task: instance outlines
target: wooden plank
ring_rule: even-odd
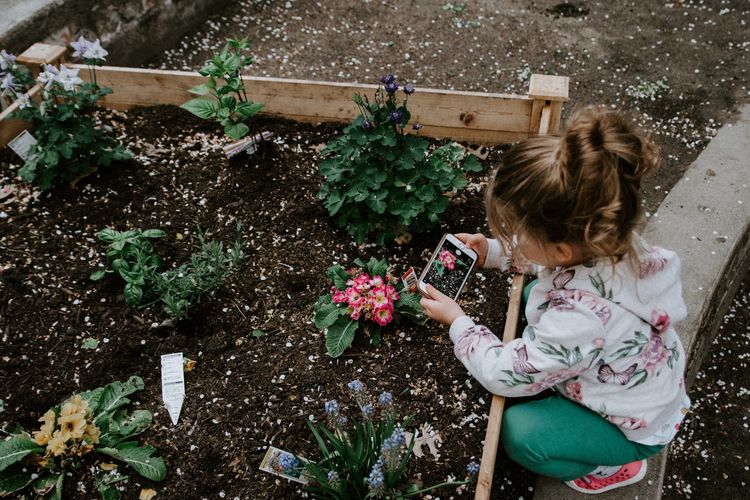
[[[487,144],[510,142],[528,137],[533,100],[525,96],[430,89],[419,89],[408,101],[413,120],[423,124],[422,135],[449,137],[458,140]],[[246,76],[245,81],[249,98],[265,105],[263,113],[307,122],[350,121],[359,113],[351,99],[352,95],[357,92],[373,97],[376,85],[310,81]],[[187,90],[204,82],[205,78],[192,72],[139,69],[135,68],[102,67],[97,69],[98,84],[113,88],[113,93],[103,100],[105,106],[118,109],[125,109],[138,105],[181,104],[193,97]],[[83,70],[80,76],[85,79],[89,77]],[[70,65],[84,69],[82,65]]]
[[[529,97],[536,99],[541,99],[553,101],[559,101],[563,102],[568,100],[569,96],[569,77],[553,75],[549,75],[533,74],[530,79],[529,88]]]
[[[479,473],[477,480],[477,488],[474,500],[489,500],[491,490],[497,451],[499,443],[501,424],[505,401],[504,397],[493,394],[488,421]],[[515,274],[513,278],[511,292],[502,340],[505,344],[515,339],[519,319],[524,285],[524,274]]]
[[[30,129],[30,124],[22,120],[10,117],[19,107],[19,101],[15,101],[0,113],[0,148],[3,148],[23,130]],[[41,89],[41,85],[37,84],[28,91],[28,95],[33,98],[38,94]]]
[[[64,60],[66,48],[62,46],[53,45],[42,43],[35,43],[18,56],[16,60],[19,64],[40,66],[42,64],[56,63]]]

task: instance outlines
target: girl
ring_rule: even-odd
[[[430,286],[421,303],[429,317],[450,327],[455,353],[471,373],[489,392],[509,397],[531,396],[552,387],[556,395],[510,407],[503,414],[501,440],[509,456],[530,470],[565,481],[568,486],[583,493],[598,493],[637,482],[646,475],[646,458],[660,451],[674,436],[689,406],[683,380],[685,352],[672,325],[687,315],[681,291],[679,259],[673,252],[648,245],[634,231],[641,218],[639,191],[642,178],[658,166],[658,149],[633,129],[618,113],[589,107],[573,117],[562,136],[538,136],[514,146],[505,155],[487,190],[486,207],[489,225],[497,239],[459,233],[458,237],[479,254],[478,266],[509,269],[514,256],[539,266],[538,279],[525,290],[527,326],[520,338],[504,344],[484,326],[476,325],[455,302]]]

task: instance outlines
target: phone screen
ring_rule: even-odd
[[[473,266],[474,259],[461,250],[453,243],[446,238],[436,254],[422,280],[424,283],[428,283],[446,295],[454,299],[457,297]]]

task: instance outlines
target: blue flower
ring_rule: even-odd
[[[347,386],[350,390],[356,394],[356,393],[360,393],[364,391],[364,385],[360,380],[356,379],[347,384]]]
[[[413,94],[415,90],[415,86],[411,83],[409,83],[404,86],[403,91],[405,94],[409,95]]]
[[[388,392],[384,392],[379,395],[378,401],[381,406],[388,407],[392,405],[393,401],[393,397],[392,393]]]
[[[469,476],[474,476],[478,474],[480,469],[480,464],[475,461],[471,461],[467,466],[466,469]]]
[[[278,462],[283,471],[287,473],[292,472],[299,464],[299,460],[294,456],[288,453],[284,453],[279,457]]]
[[[340,404],[335,400],[331,400],[324,403],[324,408],[327,415],[334,417],[338,415],[340,410]]]
[[[391,122],[397,124],[401,123],[402,119],[403,119],[403,115],[402,111],[398,110],[395,110],[389,114],[389,118]]]
[[[383,494],[385,489],[385,479],[382,468],[383,464],[382,460],[378,460],[373,467],[367,479],[368,487],[372,495],[377,498]]]
[[[343,426],[347,424],[348,423],[348,419],[347,417],[343,415],[339,415],[336,421],[338,425]]]
[[[362,127],[367,130],[371,129],[373,128],[373,124],[372,122],[368,120],[364,120],[362,124]]]
[[[10,54],[4,50],[0,50],[0,71],[5,71],[14,67],[15,57],[14,55]]]
[[[390,74],[385,74],[387,75],[382,76],[380,81],[385,85],[391,84],[395,82],[396,79],[394,75]]]
[[[412,124],[412,129],[415,130],[420,130],[422,127],[423,126],[419,123],[417,122]]]
[[[327,475],[327,479],[330,486],[335,488],[338,486],[339,480],[340,479],[338,473],[334,471],[329,471]]]
[[[392,94],[396,92],[397,91],[399,87],[397,83],[394,82],[392,83],[385,84],[385,90],[388,94]]]
[[[362,414],[366,417],[370,417],[375,413],[375,409],[372,404],[366,404],[361,407]]]

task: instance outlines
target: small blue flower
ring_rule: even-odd
[[[364,385],[360,380],[356,379],[347,384],[347,386],[352,392],[356,393],[360,393],[364,391]]]
[[[292,472],[299,464],[299,460],[294,456],[290,454],[284,453],[279,457],[278,462],[283,471],[287,473]]]
[[[395,82],[396,79],[394,75],[390,74],[385,74],[387,75],[382,76],[380,81],[385,85],[391,84]]]
[[[469,476],[474,476],[478,474],[480,469],[480,464],[475,461],[471,461],[467,466],[466,469]]]
[[[373,128],[373,124],[372,122],[368,120],[364,120],[362,124],[362,127],[367,130],[371,129]]]
[[[397,83],[394,82],[392,83],[385,84],[385,90],[388,94],[392,94],[396,92],[397,91],[399,87]]]
[[[392,393],[388,392],[384,392],[379,395],[378,401],[380,405],[385,407],[389,407],[392,405],[393,401],[393,397]]]
[[[415,130],[420,130],[422,127],[423,126],[419,123],[417,122],[412,124],[412,129]]]
[[[402,111],[398,110],[395,110],[389,114],[389,118],[391,122],[397,124],[401,123],[402,119],[403,119],[403,115]]]
[[[414,84],[410,83],[409,83],[404,86],[403,91],[405,94],[410,95],[414,93],[415,89],[415,88]]]
[[[343,426],[347,424],[348,423],[348,419],[347,417],[343,415],[339,415],[336,421],[338,425]]]
[[[338,473],[334,471],[329,471],[327,475],[327,479],[330,486],[335,488],[338,486],[340,478],[339,477]]]
[[[370,492],[376,498],[383,494],[385,487],[385,479],[382,468],[383,466],[382,460],[378,460],[372,469],[366,481],[367,481]]]
[[[366,417],[370,417],[375,413],[375,409],[372,404],[366,404],[361,407],[362,414]]]
[[[334,417],[338,415],[340,410],[340,404],[335,400],[331,400],[324,403],[324,408],[327,415]]]

